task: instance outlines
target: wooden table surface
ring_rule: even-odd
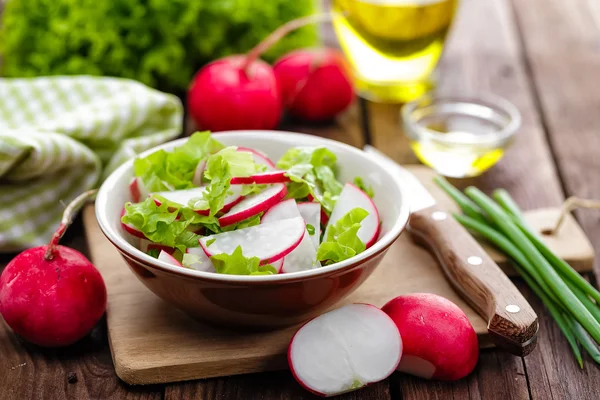
[[[501,162],[482,177],[469,181],[488,191],[501,186],[510,191],[523,208],[557,206],[570,195],[600,199],[600,92],[597,87],[600,77],[600,2],[593,0],[463,0],[440,69],[441,75],[440,92],[451,93],[494,92],[514,102],[523,113],[523,124],[515,144]],[[309,399],[313,397],[301,388],[287,371],[147,387],[127,387],[115,375],[108,346],[104,321],[82,342],[63,350],[43,350],[19,341],[2,321],[0,325],[0,399]],[[476,369],[468,378],[451,383],[430,382],[395,373],[388,379],[365,389],[345,395],[339,399],[598,399],[600,395],[600,368],[586,356],[583,371],[576,365],[566,341],[544,307],[521,280],[515,280],[540,317],[539,343],[534,352],[523,359],[494,350],[483,351]],[[416,163],[399,126],[398,106],[358,102],[334,123],[316,126],[287,123],[281,128],[329,137],[358,146],[369,142],[402,163]],[[600,212],[578,210],[575,215],[600,254]],[[83,251],[87,251],[79,219],[64,238],[63,243]],[[5,265],[14,255],[1,255],[0,266]],[[330,28],[325,26],[325,37],[332,38]],[[600,267],[597,260],[596,275]]]

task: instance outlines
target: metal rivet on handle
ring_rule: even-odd
[[[510,304],[512,305],[507,305],[505,309],[506,309],[507,312],[514,313],[518,313],[520,311],[520,307],[516,305]]]
[[[446,219],[447,218],[447,214],[445,212],[439,211],[434,211],[431,216],[433,220],[437,221],[441,221]]]
[[[477,256],[470,256],[469,258],[468,256],[467,262],[471,265],[477,266],[482,264],[483,262],[482,258],[481,258]]]

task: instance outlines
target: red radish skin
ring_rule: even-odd
[[[60,224],[54,233],[48,245],[30,248],[20,253],[9,262],[0,276],[0,313],[10,328],[28,342],[45,347],[61,347],[70,345],[87,336],[106,311],[107,295],[106,286],[100,273],[82,253],[58,243],[72,222],[74,214],[88,201],[95,198],[98,190],[90,190],[81,194],[66,207]]]
[[[182,266],[180,262],[173,257],[172,255],[167,252],[163,250],[161,250],[158,257],[158,260],[177,266],[181,267]]]
[[[286,108],[291,115],[305,120],[318,122],[332,119],[345,110],[353,103],[355,96],[350,69],[342,53],[334,49],[326,48],[316,50],[302,49],[293,51],[280,58],[274,65],[273,70],[277,79],[282,100]]]
[[[304,389],[318,396],[325,397],[331,397],[361,389],[387,378],[392,374],[399,364],[402,355],[403,345],[399,332],[393,321],[380,309],[370,304],[360,303],[352,303],[325,313],[306,322],[297,330],[290,341],[287,354],[288,364],[295,379]],[[366,342],[363,337],[358,336],[358,340],[354,342],[348,342],[349,332],[358,332],[374,323],[381,324],[379,329],[371,332],[377,335],[384,329],[388,337],[382,336],[373,339],[373,335],[369,335],[371,346],[365,352],[371,360],[362,360],[372,362],[375,353],[382,357],[391,356],[389,360],[385,360],[385,365],[377,367],[383,370],[376,379],[362,382],[360,387],[347,387],[334,392],[320,391],[304,382],[299,369],[301,362],[293,359],[298,355],[312,354],[310,350],[298,353],[294,351],[300,335],[307,330],[320,320],[325,320],[324,324],[326,329],[321,332],[315,331],[319,334],[310,341],[304,340],[307,344],[326,340],[330,340],[329,346],[321,345],[319,353],[330,351],[331,345],[342,343],[346,348],[343,356],[337,360],[329,358],[325,361],[330,363],[338,361],[341,369],[348,365],[360,368],[361,362],[350,362],[349,357]],[[330,364],[327,369],[333,373],[325,375],[332,380],[338,368],[332,368]],[[371,310],[376,318],[367,318],[365,313]],[[337,323],[345,320],[345,331]],[[382,345],[380,340],[386,340],[390,342]],[[334,333],[334,328],[343,330]],[[314,365],[315,368],[321,368],[321,365]],[[314,356],[320,356],[316,352]],[[377,348],[380,344],[382,348]],[[344,318],[343,314],[347,314]]]
[[[431,293],[416,293],[396,297],[383,306],[382,310],[388,314],[397,325],[403,341],[404,351],[398,370],[427,379],[451,381],[464,378],[473,371],[478,361],[479,349],[477,336],[470,322],[464,313],[457,305],[445,298]]]
[[[256,59],[250,65],[246,66],[247,57],[242,55],[234,55],[211,62],[201,69],[194,77],[189,90],[187,100],[189,112],[191,117],[199,128],[215,132],[229,130],[254,129],[273,129],[278,126],[282,113],[282,107],[276,79],[271,66],[264,61]]]
[[[172,255],[175,251],[175,248],[174,248],[156,243],[144,238],[145,239],[140,239],[139,244],[139,248],[142,252],[146,253],[151,250],[154,249],[161,251],[164,251]]]
[[[219,218],[219,224],[223,227],[239,222],[267,210],[276,204],[287,195],[287,189],[285,185],[280,183],[277,183],[260,193],[248,196],[242,201],[230,209],[229,212]],[[267,197],[264,197],[267,191],[271,194]]]
[[[267,155],[260,152],[256,150],[249,148],[242,147],[238,147],[237,150],[238,151],[250,152],[252,155],[256,164],[263,165],[267,166],[268,169],[275,169],[276,167],[274,163],[267,157]]]
[[[135,177],[130,181],[129,188],[132,200],[132,202],[136,203],[141,201],[145,198],[149,196],[149,192],[146,188],[142,181],[140,177]]]
[[[271,171],[267,172],[261,173],[246,177],[231,177],[231,184],[268,184],[289,182],[290,178],[286,175],[286,171]]]
[[[121,221],[121,225],[125,231],[133,236],[134,236],[141,239],[147,239],[145,235],[134,226],[129,224],[126,224]],[[123,208],[121,212],[120,217],[124,216],[126,212],[125,208]]]

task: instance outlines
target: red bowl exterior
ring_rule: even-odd
[[[192,316],[206,323],[221,326],[266,329],[284,327],[302,323],[326,311],[358,288],[373,272],[389,248],[385,248],[362,262],[353,264],[342,270],[333,271],[329,274],[310,278],[301,278],[287,282],[258,282],[254,283],[236,282],[218,282],[207,278],[186,276],[148,264],[132,255],[121,252],[121,254],[136,277],[150,290],[165,301]]]

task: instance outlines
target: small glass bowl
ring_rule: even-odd
[[[442,96],[429,94],[404,105],[401,111],[405,133],[410,141],[411,148],[420,161],[446,177],[463,178],[478,176],[494,166],[504,155],[521,124],[521,116],[519,111],[512,103],[495,95],[487,94],[474,97]]]

